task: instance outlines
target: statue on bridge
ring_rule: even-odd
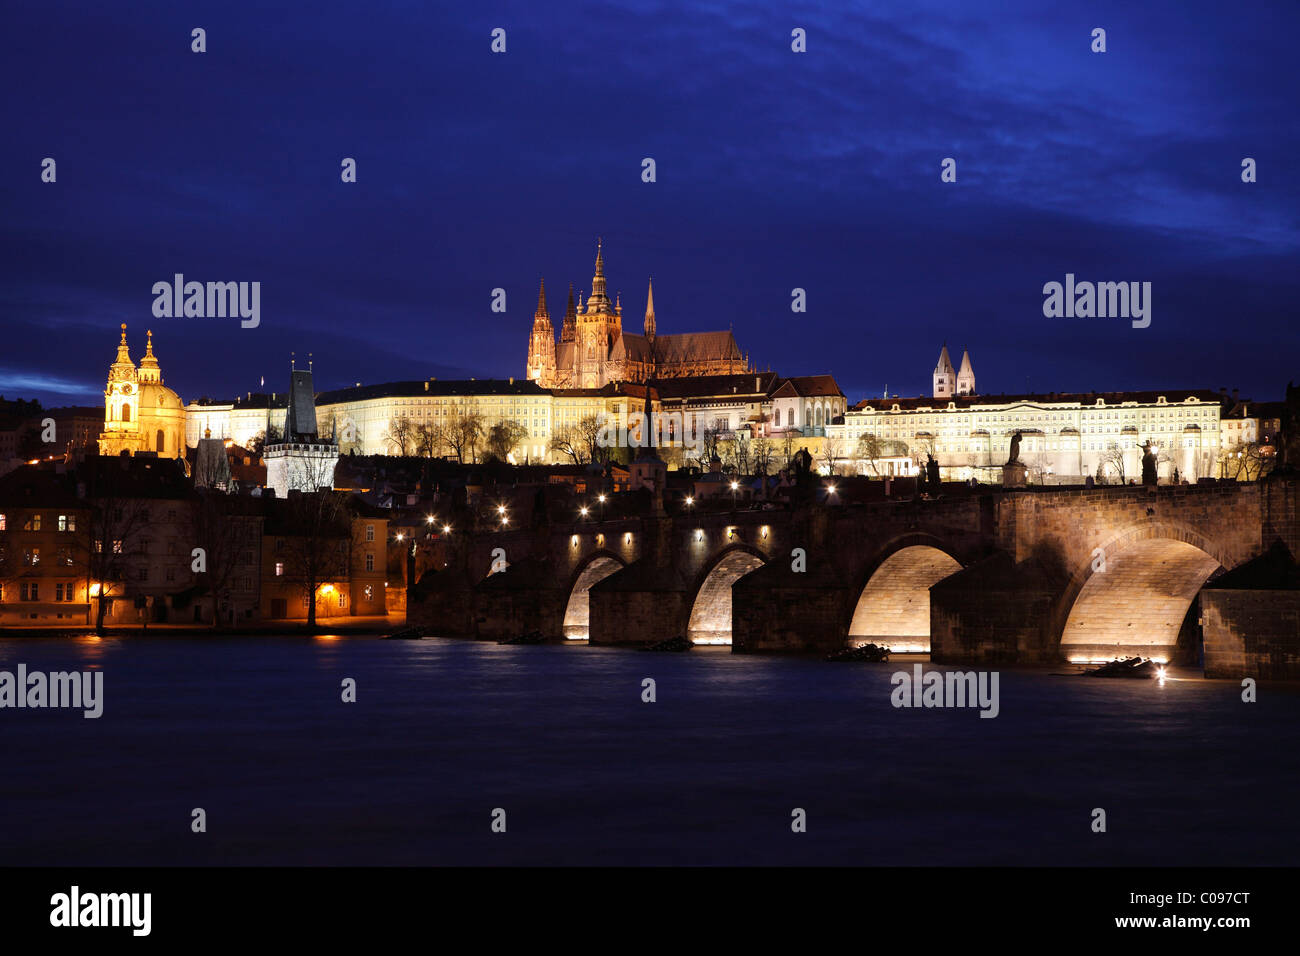
[[[1143,451],[1142,462],[1142,485],[1154,486],[1158,483],[1157,472],[1157,458],[1149,439],[1141,447]]]
[[[1006,464],[1012,464],[1020,462],[1019,453],[1022,437],[1021,431],[1017,430],[1013,435],[1011,439],[1009,457]]]

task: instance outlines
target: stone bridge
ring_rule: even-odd
[[[411,621],[439,627],[440,633],[499,639],[538,629],[548,638],[637,645],[683,634],[696,644],[729,644],[736,652],[787,651],[822,652],[867,642],[886,643],[896,652],[928,652],[936,662],[1040,662],[1102,660],[1133,654],[1196,665],[1204,648],[1207,674],[1233,674],[1254,667],[1259,676],[1300,676],[1300,603],[1288,584],[1300,542],[1300,480],[1271,479],[1260,483],[999,490],[853,505],[814,505],[791,511],[742,511],[704,515],[682,514],[540,527],[464,537],[445,571],[427,575],[412,592]],[[1246,582],[1219,589],[1216,582],[1237,568]],[[1262,562],[1277,571],[1250,571]]]

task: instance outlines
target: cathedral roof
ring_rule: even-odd
[[[656,335],[654,339],[654,351],[657,362],[660,366],[727,360],[744,362],[744,358],[735,340],[733,333],[729,331],[682,333]],[[626,341],[625,348],[628,357],[638,362],[648,362],[650,357],[650,342],[645,335],[624,332],[621,337]]]

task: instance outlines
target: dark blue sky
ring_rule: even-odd
[[[3,102],[0,392],[58,403],[96,403],[124,320],[138,361],[150,325],[167,382],[187,400],[287,385],[288,351],[314,351],[318,388],[438,375],[522,376],[539,275],[545,275],[557,326],[567,282],[589,290],[596,235],[604,235],[610,292],[622,291],[626,326],[640,331],[647,275],[654,275],[659,332],[733,328],[756,365],[792,375],[832,371],[850,397],[927,391],[940,344],[971,348],[980,392],[1236,386],[1257,397],[1280,397],[1286,378],[1299,377],[1297,315],[1300,187],[1295,38],[1300,34],[1300,3],[1187,2],[591,3],[68,4],[48,1],[7,8],[0,68]],[[178,271],[192,279],[261,281],[262,326],[244,331],[234,319],[152,318],[152,284]],[[1082,279],[1153,282],[1152,326],[1136,330],[1124,319],[1044,319],[1042,286],[1070,272]],[[342,157],[357,158],[358,183],[340,183]],[[940,183],[940,160],[957,158],[958,183]],[[790,313],[790,289],[807,289],[808,313]],[[208,53],[190,53],[190,29],[206,28]],[[1244,156],[1259,161],[1259,183],[1240,182]],[[489,52],[491,29],[507,29],[507,54]],[[1108,53],[1089,52],[1092,28],[1106,28]],[[40,183],[40,161],[57,159],[58,183]],[[509,312],[490,312],[491,289],[507,289]],[[807,29],[808,53],[790,52],[792,28]],[[658,183],[641,183],[641,159],[657,160]]]

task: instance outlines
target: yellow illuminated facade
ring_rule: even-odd
[[[159,364],[153,352],[151,330],[147,335],[146,352],[137,368],[130,358],[126,335],[126,325],[122,324],[117,356],[110,369],[105,391],[105,424],[98,440],[99,454],[114,456],[122,454],[154,453],[160,458],[184,457],[186,413],[179,395],[164,385]]]

